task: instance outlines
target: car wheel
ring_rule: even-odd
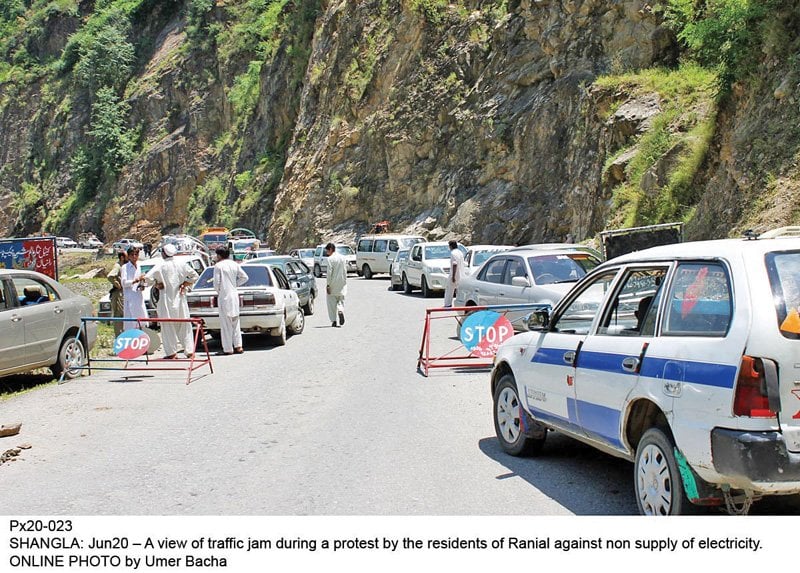
[[[425,298],[429,298],[432,296],[432,292],[428,286],[427,281],[425,276],[423,274],[421,281],[421,292],[423,297]]]
[[[313,270],[314,277],[321,278],[322,274],[321,272],[321,268],[319,264],[315,264]]]
[[[412,287],[408,281],[406,274],[404,273],[402,277],[403,292],[404,290],[405,294],[411,294],[412,292]]]
[[[314,309],[315,297],[313,293],[310,293],[307,303],[303,307],[303,313],[308,316],[313,315]]]
[[[84,346],[81,340],[71,335],[64,338],[60,347],[56,363],[50,367],[54,376],[59,377],[63,374],[65,379],[73,379],[79,376],[81,372],[80,366],[84,365],[86,361],[86,354]]]
[[[396,291],[401,289],[402,287],[402,285],[394,284],[396,283],[392,282],[390,287],[392,291]]]
[[[508,373],[502,376],[494,392],[494,423],[497,437],[503,450],[510,455],[517,456],[531,455],[539,452],[545,443],[547,432],[543,427],[541,433],[541,438],[531,438],[523,432],[521,421],[521,407],[516,383],[512,374]]]
[[[370,280],[373,276],[371,269],[368,264],[364,264],[362,268],[362,273],[364,278],[368,280]]]
[[[674,454],[674,440],[660,428],[651,428],[644,433],[636,450],[634,483],[637,502],[641,515],[679,515],[691,513],[693,506],[685,494],[683,483]]]
[[[304,329],[305,323],[305,317],[304,312],[299,308],[295,319],[288,330],[291,335],[298,335],[302,333]]]
[[[273,335],[272,339],[275,346],[284,346],[287,341],[287,332],[286,319],[285,315],[281,317],[281,322],[278,331],[278,333]]]

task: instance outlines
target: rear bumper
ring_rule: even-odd
[[[249,314],[241,313],[239,317],[240,321],[240,328],[242,332],[267,332],[279,328],[284,311],[280,308],[275,310],[263,311],[256,314]],[[191,314],[191,318],[199,318],[203,319],[204,325],[204,331],[209,332],[220,331],[220,320],[218,315],[213,315]]]
[[[787,492],[800,491],[800,453],[789,452],[782,435],[776,431],[755,432],[715,428],[711,433],[712,458],[715,470],[723,476],[729,476],[735,481],[745,481],[752,485],[753,489],[760,491]]]

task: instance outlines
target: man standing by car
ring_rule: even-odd
[[[121,272],[122,268],[127,262],[127,257],[124,251],[118,251],[118,261],[107,275],[107,277],[112,286],[109,292],[111,311],[111,316],[115,318],[122,318],[124,315],[124,302],[123,289],[121,281]],[[113,325],[115,337],[119,335],[124,329],[124,321],[114,321]]]
[[[120,274],[120,278],[123,289],[124,299],[124,318],[142,319],[146,319],[148,316],[144,300],[143,292],[145,288],[145,276],[140,272],[138,263],[139,255],[139,249],[135,247],[129,247],[127,250],[127,256],[128,262],[123,266]],[[138,328],[139,324],[135,321],[129,320],[125,322],[123,330],[129,330]]]
[[[218,302],[221,336],[222,354],[226,355],[243,353],[242,340],[239,317],[239,299],[237,287],[243,285],[249,278],[240,265],[230,259],[230,250],[224,247],[220,247],[215,250],[218,259],[214,267],[213,279],[214,287],[218,294]]]
[[[327,257],[327,270],[326,277],[327,304],[329,317],[332,322],[332,327],[337,327],[341,326],[345,323],[344,304],[346,293],[346,281],[347,275],[346,260],[341,254],[337,252],[334,243],[328,243],[325,248],[325,252]]]
[[[451,251],[450,258],[450,271],[449,276],[445,290],[444,307],[451,307],[459,283],[463,273],[465,263],[463,253],[458,247],[458,243],[454,240],[450,240],[448,244]]]
[[[154,287],[160,291],[157,306],[159,318],[168,318],[185,319],[189,317],[188,305],[185,294],[187,289],[192,286],[199,276],[190,265],[174,258],[177,250],[173,244],[166,244],[162,250],[163,263],[153,267],[147,275],[148,282],[154,283]],[[191,327],[189,323],[183,323],[163,322],[161,326],[162,339],[165,353],[165,359],[176,359],[177,351],[182,348],[187,357],[191,357],[195,350]]]

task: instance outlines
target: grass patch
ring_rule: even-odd
[[[694,185],[695,178],[706,156],[714,131],[718,94],[716,72],[694,64],[686,64],[675,70],[659,68],[600,77],[594,82],[594,86],[623,95],[610,106],[615,110],[625,101],[652,94],[658,94],[661,112],[652,119],[649,129],[636,140],[613,152],[606,158],[604,172],[621,155],[635,146],[637,152],[626,168],[626,180],[612,190],[612,202],[616,220],[626,227],[689,220],[700,191]],[[658,172],[659,187],[653,189],[653,172]],[[664,182],[664,169],[669,171]]]

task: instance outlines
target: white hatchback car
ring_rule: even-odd
[[[683,514],[697,505],[724,505],[732,512],[746,512],[753,501],[763,496],[800,493],[800,314],[800,238],[728,240],[674,244],[631,253],[602,264],[576,285],[552,311],[533,315],[530,332],[519,334],[499,346],[491,378],[495,431],[503,449],[514,456],[541,451],[548,430],[556,430],[635,464],[634,485],[640,513],[652,515]]]

